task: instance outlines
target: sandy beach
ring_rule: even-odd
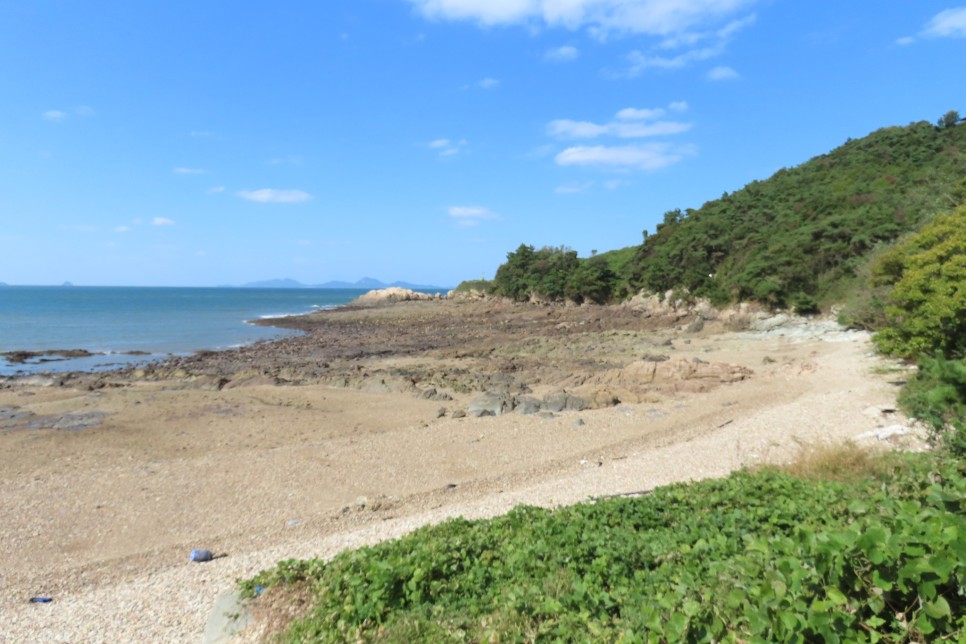
[[[636,307],[552,307],[444,300],[336,310],[275,322],[304,330],[302,336],[112,373],[29,378],[0,384],[0,642],[201,642],[212,604],[236,582],[285,558],[325,556],[455,516],[490,517],[522,503],[556,505],[728,473],[743,466],[791,459],[801,444],[852,440],[871,449],[915,443],[907,420],[893,408],[904,369],[875,355],[867,333],[843,330],[831,322],[776,318],[740,325],[687,313],[660,316]],[[210,549],[218,558],[202,565],[188,561],[192,548]],[[483,398],[508,413],[475,416]],[[37,596],[53,598],[49,603],[28,603]]]

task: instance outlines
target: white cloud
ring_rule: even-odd
[[[657,170],[677,163],[685,157],[693,153],[693,149],[687,146],[673,147],[665,142],[639,145],[617,146],[577,146],[568,148],[558,154],[555,159],[559,166],[595,166],[615,169],[632,170]]]
[[[206,171],[203,169],[183,167],[176,167],[172,170],[174,174],[189,175],[197,175],[204,174]]]
[[[300,190],[288,190],[270,189],[269,188],[252,191],[241,191],[237,193],[241,198],[251,201],[261,203],[300,203],[308,201],[312,199],[312,195]]]
[[[929,37],[953,37],[962,38],[966,37],[966,7],[958,7],[956,8],[948,9],[941,12],[932,18],[923,30],[922,35]]]
[[[677,101],[669,104],[668,108],[673,111],[685,111],[689,109],[688,103],[684,101]]]
[[[499,215],[484,207],[478,206],[453,206],[447,209],[448,215],[455,220],[457,225],[461,227],[470,227],[479,225],[483,221],[500,219]]]
[[[226,190],[224,186],[214,186],[206,190],[207,194],[217,194],[222,193]]]
[[[563,139],[594,138],[602,136],[614,136],[620,138],[642,138],[673,135],[687,131],[693,126],[689,123],[666,120],[656,120],[667,114],[663,108],[647,109],[629,107],[618,111],[613,121],[601,124],[585,121],[575,121],[567,119],[554,120],[547,125],[547,135]]]
[[[467,140],[463,139],[456,141],[452,141],[449,139],[441,138],[432,141],[427,144],[428,149],[437,151],[440,158],[452,157],[458,155],[467,144]]]
[[[710,70],[707,75],[707,79],[714,81],[722,81],[739,79],[740,75],[732,68],[727,66],[717,66]]]
[[[624,120],[651,120],[649,119],[659,118],[665,114],[664,110],[660,108],[651,109],[625,108],[616,113],[616,118]]]
[[[897,45],[903,46],[907,46],[912,44],[915,42],[915,38],[910,36],[900,37],[895,41]]]
[[[409,0],[424,16],[435,19],[452,20],[469,20],[485,25],[541,24],[550,27],[559,27],[575,30],[585,28],[595,34],[622,33],[657,35],[667,35],[685,32],[725,18],[753,4],[757,0]]]
[[[156,217],[152,219],[151,225],[156,226],[171,226],[176,225],[174,221],[168,218],[164,217]]]
[[[66,120],[70,115],[72,113],[78,116],[85,117],[90,117],[95,115],[96,113],[94,109],[88,106],[81,105],[74,108],[69,112],[64,110],[54,109],[48,110],[42,113],[42,117],[46,120],[56,122]]]
[[[129,232],[133,229],[132,228],[126,225],[119,225],[114,228],[114,231],[118,233],[125,233]]]
[[[638,50],[633,51],[626,57],[629,65],[623,75],[632,78],[640,75],[649,69],[662,69],[667,70],[683,68],[695,63],[714,58],[723,54],[736,33],[756,22],[756,16],[752,14],[730,22],[718,29],[704,32],[682,34],[666,39],[656,47],[646,52]],[[671,55],[665,52],[684,48],[684,51]]]
[[[575,60],[579,57],[579,51],[574,46],[562,46],[557,48],[548,50],[544,55],[544,59],[551,62],[567,62]]]
[[[477,84],[479,88],[486,90],[494,89],[500,85],[500,81],[491,77],[487,77],[479,81]]]

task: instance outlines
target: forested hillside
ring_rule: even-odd
[[[642,244],[578,261],[574,252],[564,248],[519,247],[498,270],[492,285],[493,293],[521,300],[535,295],[544,299],[615,300],[644,288],[658,292],[686,288],[691,294],[710,298],[714,303],[754,300],[776,307],[794,307],[807,312],[818,304],[847,299],[852,291],[866,288],[859,278],[871,254],[924,225],[939,213],[950,211],[966,200],[966,128],[956,112],[949,112],[936,125],[926,122],[881,129],[791,169],[782,169],[766,180],[757,181],[695,209],[670,211]]]

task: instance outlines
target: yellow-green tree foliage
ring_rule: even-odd
[[[903,357],[913,357],[923,354],[931,355],[938,351],[948,358],[958,359],[966,357],[966,204],[949,214],[939,215],[914,236],[883,257],[875,268],[876,278],[880,283],[893,285],[886,309],[887,326],[876,335],[876,343],[884,352]]]

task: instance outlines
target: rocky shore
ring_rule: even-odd
[[[803,443],[851,439],[875,447],[913,441],[913,429],[895,409],[896,384],[904,378],[904,368],[875,357],[865,333],[843,330],[832,322],[771,316],[746,309],[715,311],[702,305],[649,297],[612,307],[516,304],[495,300],[433,298],[354,306],[270,322],[303,334],[223,352],[198,354],[113,372],[38,376],[0,383],[0,611],[0,641],[199,641],[213,603],[235,583],[284,557],[324,555],[452,516],[489,516],[521,503],[557,504],[725,473],[743,465],[787,458]],[[211,550],[217,558],[201,565],[187,559],[194,548]],[[34,596],[51,597],[50,604],[29,604]]]

